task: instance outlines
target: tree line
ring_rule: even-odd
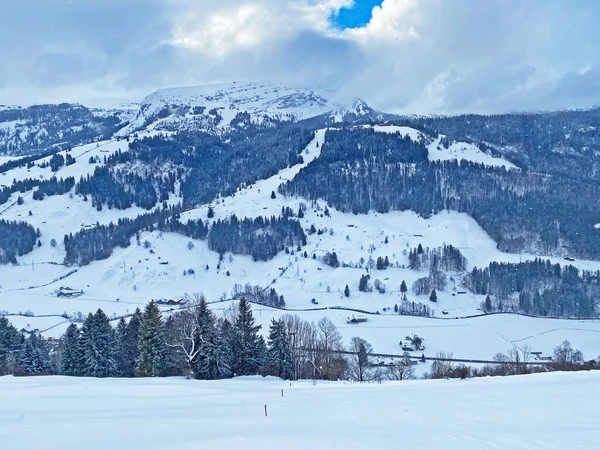
[[[517,264],[492,262],[488,267],[482,269],[474,268],[463,280],[464,286],[477,294],[492,296],[484,301],[484,308],[487,312],[498,311],[508,311],[542,316],[590,318],[598,315],[598,300],[600,296],[600,271],[593,272],[587,271],[580,272],[576,267],[570,265],[562,267],[549,261],[537,258],[533,261],[522,262]]]
[[[22,256],[32,251],[36,243],[37,237],[36,231],[32,226],[25,222],[11,221],[0,219],[0,264],[17,263],[17,256]]]
[[[208,380],[227,378],[245,375],[274,375],[285,379],[316,378],[336,380],[345,377],[351,365],[343,356],[333,353],[344,348],[341,335],[333,323],[325,318],[315,324],[290,315],[271,321],[266,339],[259,333],[261,326],[257,325],[249,303],[243,297],[221,317],[215,316],[202,296],[196,295],[188,307],[164,317],[155,302],[150,302],[142,313],[139,309],[127,320],[123,317],[113,329],[108,317],[101,309],[88,315],[80,326],[72,322],[58,342],[51,343],[36,332],[25,335],[16,330],[6,318],[0,317],[0,374],[32,375],[49,374],[95,377],[143,377],[184,376]]]

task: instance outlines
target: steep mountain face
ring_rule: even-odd
[[[64,103],[57,105],[36,105],[25,108],[17,107],[0,107],[0,155],[9,156],[15,156],[48,152],[53,148],[62,149],[100,140],[108,139],[129,120],[129,110],[91,110],[81,105]]]
[[[271,123],[296,121],[322,115],[334,111],[341,117],[347,114],[364,115],[374,112],[367,105],[360,101],[350,102],[336,102],[329,99],[331,93],[319,90],[302,90],[268,82],[239,84],[235,83],[207,86],[177,88],[160,90],[151,94],[142,102],[137,117],[120,135],[142,130],[180,131],[185,130],[223,131],[231,128],[244,127],[251,123],[265,125]]]

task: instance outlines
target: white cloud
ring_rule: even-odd
[[[419,6],[419,0],[384,0],[381,5],[373,8],[372,17],[368,24],[362,28],[346,30],[344,34],[350,38],[356,40],[365,45],[372,45],[393,44],[399,41],[415,40],[419,38],[418,32],[415,28],[414,17],[413,15]]]
[[[187,4],[179,13],[173,34],[172,45],[199,52],[210,57],[222,58],[238,51],[256,50],[265,47],[272,48],[300,33],[308,30],[326,33],[330,25],[329,18],[333,12],[344,6],[351,6],[352,0],[323,0],[316,2],[305,0],[286,1],[276,0],[245,0],[241,1],[224,1],[213,7],[205,5],[199,6],[193,2]]]
[[[582,0],[558,0],[483,2],[468,0],[384,0],[364,28],[340,31],[329,22],[331,14],[352,5],[354,0],[143,0],[113,0],[77,2],[58,0],[22,0],[4,5],[0,23],[0,103],[28,103],[36,101],[91,101],[103,97],[140,97],[159,87],[238,80],[271,79],[310,86],[343,88],[343,95],[357,95],[379,109],[403,112],[481,112],[572,107],[600,104],[600,28],[600,5]]]

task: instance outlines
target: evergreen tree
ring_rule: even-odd
[[[403,300],[404,299],[406,298],[407,286],[405,281],[403,279],[400,288],[400,289],[402,296]]]
[[[117,377],[125,377],[125,366],[126,364],[124,347],[126,340],[126,336],[127,324],[126,319],[122,317],[119,321],[116,328],[115,333],[115,343],[116,347],[115,356],[115,373]]]
[[[30,375],[34,375],[51,374],[51,362],[48,343],[41,335],[34,331],[23,343],[19,361],[22,368]]]
[[[9,374],[14,372],[23,343],[23,337],[5,317],[0,317],[0,376]]]
[[[216,363],[218,371],[218,378],[228,378],[233,377],[234,373],[233,370],[235,363],[233,349],[235,341],[235,330],[230,320],[224,319],[220,321],[215,337],[215,347],[214,347]]]
[[[165,368],[165,353],[164,326],[161,312],[155,302],[151,301],[146,307],[143,313],[139,329],[139,354],[136,367],[136,375],[140,377],[154,377],[161,376]]]
[[[490,313],[492,310],[492,304],[491,299],[489,295],[487,295],[484,302],[484,309],[486,313]]]
[[[199,349],[198,357],[193,362],[199,379],[216,379],[220,378],[219,371],[219,361],[217,347],[219,341],[219,337],[216,328],[216,320],[204,297],[202,297],[194,312],[197,318],[198,330],[197,336],[198,340],[197,344]]]
[[[350,290],[348,285],[346,285],[344,291],[345,298],[346,297],[350,297]]]
[[[234,343],[233,347],[234,367],[233,366],[235,376],[256,374],[259,368],[263,363],[262,359],[261,348],[264,344],[261,346],[258,332],[262,326],[256,325],[250,305],[243,297],[238,304],[238,312],[234,326]]]
[[[367,292],[369,289],[368,284],[370,277],[367,273],[366,275],[362,275],[359,282],[359,291],[363,292]]]
[[[281,320],[272,319],[269,331],[268,344],[268,363],[274,370],[275,375],[283,379],[290,379],[292,375],[291,352],[290,344],[288,338],[284,321],[280,319]]]
[[[431,291],[430,297],[430,301],[435,302],[437,302],[437,294],[435,290],[435,289]]]
[[[65,333],[61,339],[61,365],[60,370],[63,375],[72,376],[81,376],[81,365],[80,367],[81,360],[79,339],[80,341],[80,329],[74,324],[70,324]]]
[[[139,331],[142,319],[142,314],[138,307],[136,309],[125,329],[124,339],[120,346],[121,356],[118,369],[123,377],[134,377],[136,365],[139,355]]]
[[[116,373],[115,354],[115,336],[108,317],[100,308],[94,315],[89,314],[85,320],[81,332],[80,346],[82,369],[83,376],[98,377],[107,377],[112,376]]]

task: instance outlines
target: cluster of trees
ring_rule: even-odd
[[[450,245],[445,245],[433,249],[425,248],[424,250],[420,243],[417,248],[410,250],[408,255],[409,263],[409,268],[416,270],[430,269],[459,272],[465,271],[467,266],[467,260],[458,249]]]
[[[116,224],[111,222],[107,225],[101,225],[97,223],[95,227],[81,230],[74,234],[65,235],[64,240],[65,254],[65,264],[83,266],[93,261],[105,259],[111,255],[114,248],[118,247],[125,248],[129,246],[131,238],[142,230],[153,231],[157,223],[159,227],[168,218],[177,214],[177,209],[171,207],[166,209],[159,210],[138,216],[134,219],[120,218]]]
[[[482,367],[474,367],[468,366],[463,363],[456,364],[452,361],[453,353],[439,352],[435,355],[437,359],[432,364],[430,373],[425,376],[435,379],[444,378],[463,378],[494,376],[505,376],[526,374],[539,372],[558,371],[600,370],[600,357],[595,360],[585,361],[582,352],[573,348],[570,341],[566,340],[554,348],[552,359],[547,365],[532,365],[533,357],[530,348],[526,345],[519,347],[514,346],[505,353],[497,353],[493,358],[495,363],[487,364]]]
[[[75,183],[75,177],[68,177],[62,180],[62,178],[58,180],[54,177],[46,181],[38,183],[38,189],[34,191],[32,196],[34,200],[43,200],[47,196],[59,195],[63,195],[67,193],[74,187]]]
[[[323,255],[322,259],[323,263],[333,268],[338,268],[340,265],[337,254],[335,251],[333,252],[327,252]]]
[[[240,284],[235,284],[233,288],[232,295],[232,299],[245,299],[249,302],[277,308],[285,308],[284,296],[278,294],[275,288],[263,288],[259,286],[254,286],[248,283],[243,286]]]
[[[575,177],[553,176],[543,173],[512,170],[463,161],[428,162],[426,146],[392,135],[376,134],[365,130],[329,131],[320,157],[307,166],[292,180],[280,187],[281,193],[300,196],[310,199],[325,199],[339,210],[356,213],[368,213],[371,209],[383,213],[393,210],[412,210],[425,217],[446,209],[468,213],[498,242],[501,250],[509,252],[527,251],[558,254],[564,252],[563,245],[575,256],[600,258],[600,243],[597,230],[592,226],[600,220],[597,212],[600,207],[600,186]]]
[[[55,153],[50,159],[48,164],[53,172],[57,172],[65,163],[65,157],[64,157],[59,153]]]
[[[251,255],[255,261],[266,261],[271,259],[279,252],[289,247],[306,246],[306,235],[298,221],[290,218],[262,217],[240,220],[234,215],[225,220],[218,220],[210,227],[201,220],[191,221],[184,223],[180,221],[179,207],[168,207],[140,215],[133,219],[124,218],[115,223],[111,222],[107,225],[98,224],[91,228],[83,229],[74,234],[65,235],[64,240],[65,252],[65,264],[82,266],[94,261],[108,258],[116,247],[127,248],[130,244],[131,238],[142,231],[152,231],[156,229],[167,232],[176,232],[195,239],[207,239],[209,248],[222,255],[228,252],[236,254]]]
[[[150,302],[142,313],[138,309],[127,322],[123,317],[113,329],[107,316],[101,309],[87,316],[79,328],[75,323],[69,326],[58,345],[53,345],[34,332],[26,338],[11,325],[6,318],[0,318],[0,375],[11,373],[26,375],[49,374],[97,377],[131,377],[188,376],[200,379],[218,379],[246,375],[272,375],[287,379],[307,378],[340,379],[358,374],[364,380],[364,352],[371,347],[358,337],[353,340],[362,365],[360,370],[353,370],[353,363],[337,352],[344,350],[341,335],[333,323],[325,318],[315,324],[290,315],[271,321],[267,340],[259,333],[261,326],[256,323],[249,303],[243,298],[222,317],[215,317],[202,296],[195,296],[195,300],[185,308],[165,318],[155,302]]]
[[[434,317],[435,314],[433,309],[431,309],[428,305],[417,302],[405,300],[400,303],[394,306],[394,312],[402,315],[424,317]]]
[[[139,309],[127,320],[122,317],[114,329],[108,317],[101,309],[87,316],[81,325],[71,324],[58,342],[46,340],[38,332],[24,333],[14,328],[6,318],[0,316],[0,375],[12,374],[21,375],[60,374],[70,376],[109,377],[143,377],[184,376],[210,380],[246,375],[272,375],[287,379],[315,378],[331,380],[348,379],[359,381],[403,380],[415,377],[409,353],[392,363],[374,362],[370,344],[362,338],[353,337],[347,349],[338,330],[329,319],[323,318],[316,323],[308,322],[294,315],[286,315],[271,321],[267,340],[260,334],[261,326],[256,323],[249,303],[243,298],[221,317],[215,316],[201,295],[195,295],[187,307],[164,318],[155,302],[150,302],[142,313]],[[585,362],[582,353],[566,341],[555,348],[551,363],[543,366],[533,365],[531,352],[527,346],[511,348],[507,354],[500,353],[494,356],[496,363],[477,368],[453,363],[451,354],[440,352],[431,367],[430,378],[459,378],[524,374],[539,371],[600,369],[598,361]]]
[[[600,296],[600,272],[581,272],[573,266],[562,267],[558,264],[553,264],[548,260],[537,259],[516,264],[491,262],[488,267],[481,269],[475,268],[462,280],[466,287],[478,294],[494,296],[494,302],[489,297],[484,303],[484,308],[487,312],[498,311],[509,311],[541,316],[589,318],[597,315]]]
[[[240,220],[233,214],[229,219],[214,222],[208,235],[208,244],[210,249],[222,255],[228,252],[238,254],[251,255],[254,261],[266,261],[271,259],[278,253],[286,248],[306,245],[306,236],[299,222],[289,218],[265,218],[261,216],[253,219],[247,218]]]
[[[180,234],[190,238],[204,240],[208,235],[210,228],[207,222],[206,225],[201,219],[195,220],[190,220],[187,222],[182,222],[176,217],[167,218],[164,222],[159,223],[159,230],[166,232],[172,232]]]
[[[115,174],[107,166],[95,168],[94,174],[81,178],[76,187],[76,193],[86,196],[91,196],[93,206],[101,210],[104,204],[109,208],[125,209],[130,208],[133,204],[148,210],[153,208],[158,201],[164,201],[169,198],[169,194],[175,192],[175,173],[164,175],[155,175],[148,171],[144,174],[119,172]]]
[[[0,264],[17,263],[16,257],[26,254],[32,251],[38,237],[34,228],[26,222],[8,221],[0,218]]]
[[[48,180],[42,180],[29,178],[21,180],[13,180],[12,184],[1,189],[0,190],[0,204],[3,204],[7,202],[12,194],[17,192],[24,193],[36,187],[39,188],[33,192],[33,200],[43,200],[44,196],[59,195],[67,193],[74,187],[75,181],[73,177],[68,177],[65,179],[57,179],[53,177]]]

